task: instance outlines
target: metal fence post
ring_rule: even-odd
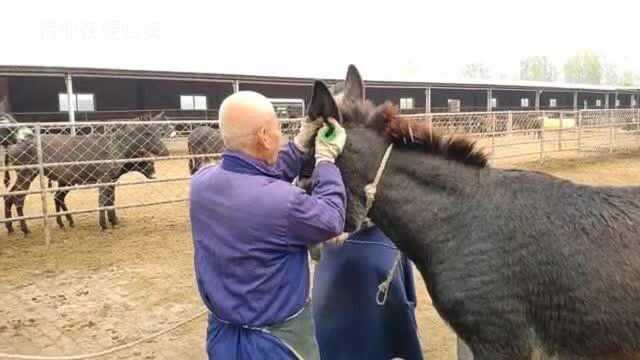
[[[513,114],[510,110],[508,113],[508,118],[507,127],[506,132],[507,130],[507,136],[510,137],[511,137],[512,133],[513,123]]]
[[[609,153],[613,153],[614,149],[614,135],[615,129],[614,124],[610,123],[609,134]]]
[[[495,153],[495,149],[496,147],[495,140],[497,133],[496,115],[491,115],[491,149],[492,157]]]
[[[576,115],[577,121],[576,120],[577,134],[577,149],[578,155],[581,151],[582,139],[582,120],[581,122],[582,115],[580,111],[578,110]]]
[[[563,112],[560,112],[559,123],[558,142],[558,149],[559,151],[562,150],[562,138],[564,114]]]
[[[50,230],[48,224],[48,218],[47,195],[46,191],[47,189],[47,185],[45,181],[44,170],[44,164],[42,143],[41,126],[38,122],[35,126],[35,130],[37,150],[37,154],[39,177],[41,196],[42,207],[43,221],[45,240],[46,245],[49,246],[51,238],[50,235]]]
[[[611,113],[611,111],[607,111],[607,120],[609,127],[609,154],[613,153],[613,135],[614,127],[615,125],[613,121],[613,117]]]
[[[545,115],[544,111],[540,114],[542,114],[540,124],[539,136],[540,142],[540,154],[539,158],[540,162],[543,162],[544,156],[544,138],[545,134],[544,130],[545,126]]]

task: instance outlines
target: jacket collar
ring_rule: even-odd
[[[269,165],[262,161],[251,157],[241,152],[225,150],[222,156],[222,161],[221,165],[222,169],[236,173],[252,175],[260,175],[277,178],[278,177],[278,173],[274,167]]]

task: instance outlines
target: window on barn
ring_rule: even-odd
[[[521,107],[525,108],[528,107],[529,107],[529,98],[521,98]]]
[[[180,110],[207,110],[207,100],[206,96],[200,95],[180,95]]]
[[[498,105],[497,98],[493,97],[491,100],[491,108],[497,108]]]
[[[414,107],[414,99],[412,98],[401,98],[400,101],[400,108],[401,110],[408,109],[413,109]]]
[[[596,99],[596,103],[595,101],[596,107],[601,107],[602,105],[602,100],[600,99]]]
[[[95,103],[94,94],[80,93],[72,94],[72,99],[75,111],[95,111]],[[69,106],[68,97],[66,93],[59,93],[59,111],[63,112],[69,110]]]
[[[76,94],[76,109],[79,111],[94,111],[94,95],[92,94]]]
[[[632,107],[636,107],[636,99],[633,95],[631,99],[631,105]]]
[[[588,109],[588,100],[585,99],[583,102],[583,105],[585,110]]]
[[[453,113],[460,112],[461,106],[461,100],[457,99],[448,99],[447,104],[448,102],[448,112]]]
[[[621,106],[621,102],[620,99],[616,99],[615,102],[615,106],[616,108]]]
[[[558,99],[553,98],[549,99],[549,107],[551,108],[553,108],[557,107],[557,100]]]

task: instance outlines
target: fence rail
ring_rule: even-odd
[[[46,244],[55,233],[52,228],[53,218],[59,226],[65,216],[179,203],[184,203],[188,195],[188,181],[190,177],[187,161],[214,161],[220,157],[220,152],[188,151],[188,136],[199,126],[213,129],[213,135],[208,141],[217,149],[222,149],[217,120],[174,120],[166,117],[161,121],[89,121],[76,124],[86,130],[82,135],[70,136],[70,123],[62,122],[0,124],[0,143],[3,147],[1,172],[10,174],[10,187],[4,187],[2,196],[6,204],[13,203],[16,213],[12,212],[0,219],[0,226],[25,219],[31,225],[41,221]],[[543,161],[547,159],[612,153],[617,151],[640,148],[640,109],[618,110],[546,111],[523,111],[408,114],[400,115],[418,121],[427,121],[434,130],[453,136],[462,134],[473,138],[489,155],[493,164],[511,164],[524,161]],[[283,134],[290,137],[297,133],[301,119],[282,119]],[[22,138],[18,137],[22,129],[29,129],[32,137]],[[66,208],[66,196],[70,191],[73,195],[69,202],[71,209]],[[115,188],[124,203],[116,204]],[[86,190],[98,189],[99,196]],[[6,153],[10,163],[4,163]]]

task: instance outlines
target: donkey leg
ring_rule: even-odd
[[[62,192],[60,191],[56,191],[54,195],[54,199],[56,215],[56,221],[59,227],[62,229],[65,227],[62,218],[59,214],[62,208]]]
[[[17,214],[20,217],[24,217],[24,205],[26,197],[26,195],[20,195],[16,197],[16,201],[15,202]],[[20,220],[20,225],[22,232],[26,235],[30,233],[30,229],[29,231],[25,218]]]
[[[528,360],[531,358],[527,356],[522,356],[514,354],[508,354],[489,351],[479,351],[474,353],[472,359],[475,360]]]
[[[526,344],[522,344],[518,345],[515,341],[511,343],[499,341],[500,342],[493,342],[489,344],[485,343],[473,343],[469,344],[472,353],[472,357],[468,359],[479,360],[528,360],[537,359],[537,357],[532,358],[533,354],[532,349],[528,349]]]
[[[17,176],[16,181],[13,187],[12,186],[12,191],[24,191],[28,190],[32,182],[37,175],[37,171],[29,169],[27,170],[17,171]],[[15,205],[17,214],[20,217],[24,217],[24,205],[27,194],[21,194],[19,195],[14,195],[12,201]],[[24,234],[29,234],[29,230],[25,219],[20,219],[20,225],[21,229]]]
[[[4,199],[5,215],[5,219],[9,220],[9,221],[5,222],[5,226],[7,230],[8,233],[13,233],[14,231],[12,222],[10,220],[12,218],[12,212],[11,207],[13,206],[14,198],[13,200],[13,195],[6,195]]]
[[[106,211],[102,208],[99,212],[98,218],[100,226],[103,231],[107,231],[106,216]],[[105,188],[101,187],[100,189],[99,187],[99,207],[101,208],[105,207],[107,203],[106,201]]]
[[[112,226],[113,227],[114,227],[118,224],[118,220],[115,209],[110,209],[108,210],[107,211],[108,219]],[[108,206],[114,206],[115,204],[115,186],[111,186],[107,189],[109,189],[107,198],[108,204]]]
[[[69,191],[70,190],[64,190],[66,191],[62,191],[61,200],[61,204],[62,210],[65,212],[69,212],[68,208],[66,204],[66,196],[68,195]],[[74,222],[73,218],[71,214],[65,214],[65,216],[68,222],[70,227],[74,227]]]

